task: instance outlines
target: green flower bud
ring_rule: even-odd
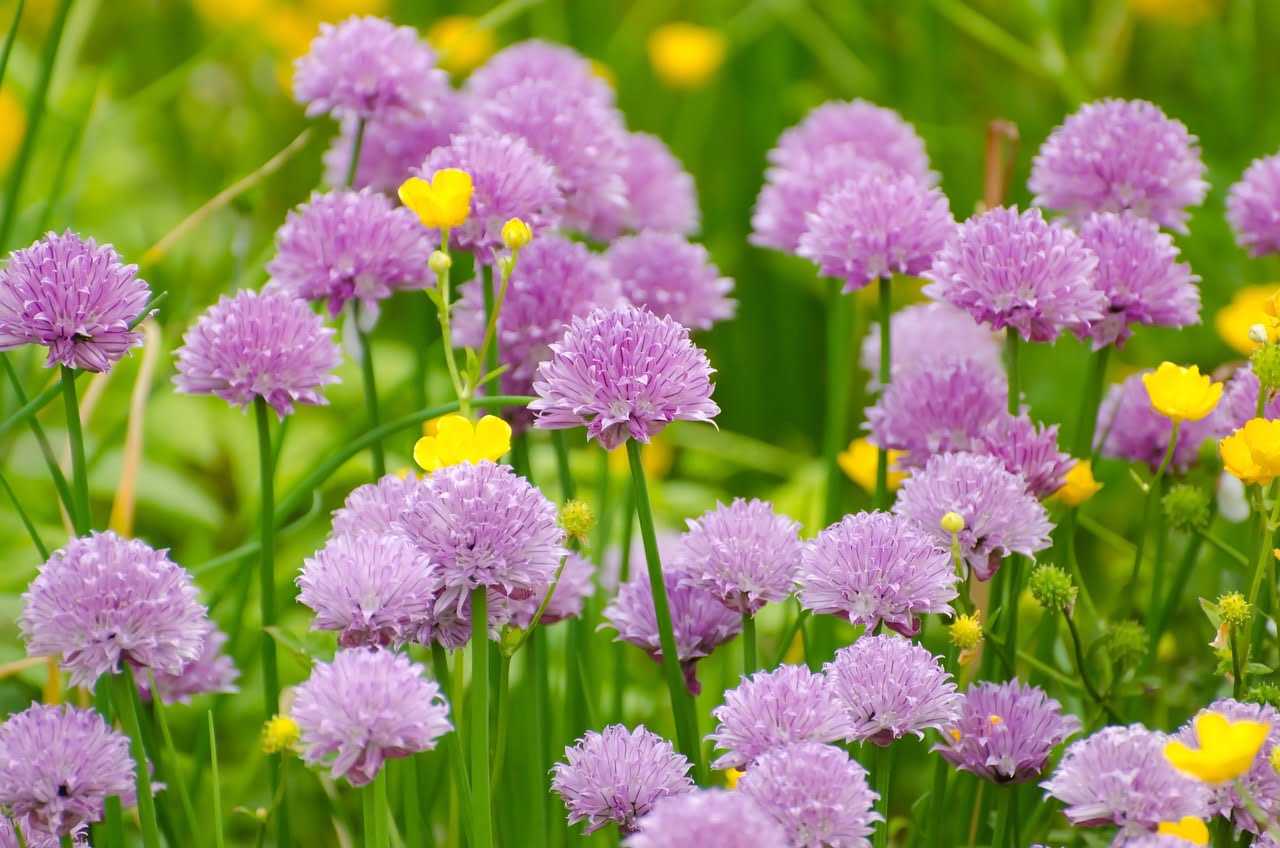
[[[1268,683],[1259,683],[1249,688],[1243,695],[1243,701],[1268,705],[1280,710],[1280,686]]]
[[[559,516],[560,525],[571,539],[584,540],[596,523],[594,512],[589,504],[580,500],[571,500],[566,502],[560,507]]]
[[[1203,529],[1207,526],[1210,520],[1210,495],[1199,487],[1181,482],[1171,487],[1162,500],[1163,512],[1171,527],[1176,530],[1192,532]]]
[[[1148,637],[1144,628],[1136,621],[1129,620],[1116,623],[1107,637],[1107,652],[1113,662],[1123,667],[1134,667],[1145,657],[1148,647]]]
[[[1217,601],[1218,610],[1224,622],[1234,627],[1240,627],[1248,622],[1252,613],[1252,606],[1239,592],[1233,592],[1219,597]]]
[[[1047,611],[1066,611],[1069,615],[1073,607],[1077,592],[1069,575],[1057,566],[1046,564],[1038,567],[1032,574],[1029,581],[1029,589],[1034,599]]]
[[[1277,391],[1280,387],[1280,345],[1267,344],[1255,350],[1251,357],[1252,370],[1258,377],[1263,390],[1269,392]]]

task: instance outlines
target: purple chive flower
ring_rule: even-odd
[[[586,426],[588,437],[596,439],[605,450],[613,450],[631,438],[646,443],[674,420],[712,422],[720,409],[711,399],[710,366],[704,351],[690,342],[688,330],[669,318],[660,318],[647,311],[629,306],[612,309],[596,309],[585,318],[575,317],[561,340],[550,346],[551,358],[539,365],[533,388],[539,397],[528,406],[536,414],[536,426],[547,430]]]
[[[957,719],[961,698],[951,677],[929,651],[908,639],[895,636],[865,635],[849,646],[838,650],[835,660],[825,665],[824,672],[834,692],[844,705],[852,726],[848,739],[871,742],[883,746],[909,733],[922,738],[925,728],[939,729]]]
[[[22,597],[23,607],[19,623],[30,656],[62,656],[61,667],[71,672],[71,685],[92,685],[101,675],[120,673],[122,661],[137,669],[152,669],[159,673],[180,674],[188,663],[200,656],[209,625],[206,610],[196,600],[197,592],[189,572],[169,559],[166,552],[109,531],[73,539],[49,558]]]
[[[1167,450],[1173,426],[1171,421],[1154,410],[1141,377],[1148,371],[1132,375],[1109,388],[1100,406],[1096,426],[1099,451],[1103,456],[1126,461],[1146,463],[1154,474]],[[1179,428],[1178,437],[1171,462],[1175,468],[1185,469],[1197,460],[1200,445],[1207,439],[1218,437],[1219,416],[1214,414],[1197,421],[1185,421]]]
[[[1095,351],[1113,343],[1119,348],[1132,333],[1130,324],[1178,328],[1198,323],[1200,310],[1199,277],[1191,273],[1190,265],[1178,261],[1179,253],[1170,236],[1161,232],[1154,223],[1131,213],[1102,213],[1092,215],[1084,221],[1079,232],[1081,240],[1099,258],[1092,282],[1104,295],[1107,302],[1103,309],[1103,317],[1090,325],[1088,335]]]
[[[267,289],[282,291],[304,300],[325,303],[330,317],[338,317],[347,301],[355,300],[370,319],[376,320],[380,301],[399,289],[424,288],[435,282],[425,265],[434,247],[414,213],[404,207],[394,207],[389,197],[367,190],[324,193],[313,193],[309,201],[291,212],[275,236],[276,255],[265,267],[271,278]]]
[[[1220,714],[1232,721],[1246,720],[1270,724],[1270,732],[1249,770],[1238,778],[1251,802],[1272,822],[1280,812],[1280,776],[1271,764],[1271,754],[1280,742],[1280,713],[1270,705],[1242,702],[1229,698],[1222,698],[1212,703],[1203,711]],[[1209,786],[1209,808],[1212,815],[1225,817],[1232,820],[1237,829],[1257,833],[1265,828],[1265,821],[1260,827],[1233,780],[1232,782]],[[1175,734],[1175,738],[1188,745],[1197,746],[1193,720],[1185,725]]]
[[[935,253],[941,249],[956,226],[946,196],[908,174],[867,172],[828,191],[806,219],[807,229],[800,239],[796,254],[817,264],[822,275],[845,280],[845,293],[861,289],[876,280],[899,274],[917,276],[930,268]]]
[[[471,590],[485,586],[517,601],[549,588],[566,551],[555,505],[534,486],[505,466],[482,460],[479,464],[463,463],[438,469],[423,480],[413,503],[401,514],[400,523],[409,541],[435,566],[442,585],[436,600],[436,612],[452,607],[459,612]]]
[[[239,691],[236,683],[240,674],[231,657],[223,652],[228,637],[215,627],[210,626],[203,638],[198,656],[186,663],[179,674],[154,672],[155,688],[164,704],[189,703],[191,697],[206,694],[231,694]],[[137,677],[138,692],[145,700],[153,697],[150,676]]]
[[[498,379],[501,392],[511,395],[532,395],[538,365],[550,358],[550,346],[562,338],[571,320],[598,307],[611,308],[623,303],[619,285],[604,258],[580,243],[550,233],[536,238],[522,250],[509,280],[506,297],[498,319],[497,336],[500,363],[509,367]],[[486,328],[482,279],[476,278],[460,286],[460,300],[455,315],[455,340],[459,345],[480,348]],[[506,414],[521,430],[532,422],[533,416],[525,409],[509,409]]]
[[[1130,835],[1118,834],[1111,848],[1195,848],[1200,844],[1175,835],[1161,834],[1157,832],[1142,830]],[[1254,848],[1264,848],[1270,843],[1264,842],[1261,838],[1253,842]]]
[[[436,682],[423,678],[423,666],[411,662],[407,656],[390,651],[355,648],[338,651],[332,663],[316,662],[309,679],[297,686],[290,714],[301,730],[300,741],[303,759],[310,764],[324,762],[335,778],[345,777],[354,787],[371,783],[386,761],[433,749],[439,737],[453,729],[448,719],[449,708]]]
[[[399,532],[399,518],[402,511],[408,507],[421,482],[412,473],[402,477],[393,473],[383,477],[375,483],[361,485],[349,493],[342,507],[333,512],[330,538],[347,534],[357,535],[367,533],[378,535]]]
[[[129,738],[111,728],[98,714],[66,705],[59,706],[35,704],[0,724],[0,805],[35,829],[60,836],[72,833],[81,825],[98,821],[104,816],[106,799],[118,795],[127,806],[136,798],[134,778],[135,763],[129,752]]]
[[[1246,364],[1235,371],[1226,384],[1221,401],[1210,417],[1215,420],[1213,436],[1218,437],[1226,436],[1257,416],[1257,405],[1260,383],[1250,364]],[[1280,418],[1280,397],[1272,397],[1265,403],[1262,417],[1271,420]],[[1179,448],[1175,450],[1175,456],[1182,447],[1182,433],[1189,426],[1200,422],[1184,422],[1180,429]],[[1167,447],[1167,433],[1164,440]]]
[[[891,346],[890,374],[893,379],[904,373],[925,369],[936,369],[958,360],[969,360],[986,368],[996,375],[1003,375],[1002,349],[997,335],[977,322],[965,311],[944,302],[934,301],[910,305],[894,313],[890,318]],[[864,338],[860,355],[860,365],[869,375],[868,390],[876,390],[879,386],[880,335],[878,324],[873,324]]]
[[[750,241],[753,245],[795,254],[808,227],[808,215],[816,211],[823,197],[832,189],[869,174],[886,175],[893,172],[883,164],[872,159],[860,158],[854,144],[840,143],[818,150],[812,157],[804,158],[796,168],[769,167],[752,213]]]
[[[427,156],[417,174],[428,181],[436,171],[451,168],[463,170],[471,176],[473,184],[470,215],[464,223],[450,230],[450,243],[454,249],[474,252],[482,262],[489,263],[503,247],[501,228],[509,219],[518,218],[528,224],[535,235],[535,244],[542,234],[559,226],[565,203],[554,167],[522,138],[485,132],[466,131],[455,135],[447,146],[438,147]]]
[[[572,90],[550,80],[530,80],[499,91],[486,100],[478,102],[470,124],[475,130],[523,137],[530,146],[553,165],[566,202],[564,223],[567,228],[595,235],[591,227],[592,221],[615,219],[626,212],[626,186],[619,172],[619,164],[625,155],[626,131],[621,114],[610,104],[594,98],[584,99]]]
[[[801,742],[828,743],[849,737],[853,732],[847,712],[826,679],[802,665],[784,665],[772,670],[758,672],[740,682],[738,686],[725,692],[723,704],[711,711],[718,724],[716,730],[708,737],[723,754],[712,764],[715,769],[744,768],[768,751]]]
[[[968,449],[991,420],[1005,414],[1007,406],[1007,383],[1001,373],[975,361],[957,360],[897,375],[866,414],[870,441],[877,446],[905,452],[898,462],[901,468],[920,468],[936,453]]]
[[[345,648],[361,646],[398,648],[417,639],[430,622],[439,582],[438,570],[406,539],[390,534],[337,535],[312,557],[306,559],[296,582],[300,589],[297,601],[315,612],[312,629],[338,631],[338,644]]]
[[[728,296],[734,287],[733,279],[721,275],[705,246],[687,241],[682,235],[646,230],[635,236],[619,239],[611,245],[605,255],[611,273],[621,284],[623,294],[629,302],[661,316],[665,315],[693,330],[709,330],[715,323],[732,318],[736,314],[737,302]]]
[[[944,248],[936,254],[932,268],[924,275],[931,281],[924,289],[926,294],[967,310],[979,322],[998,330],[1007,326],[1029,341],[1050,342],[1067,329],[1083,337],[1090,323],[1102,318],[1107,299],[1092,283],[1098,259],[1074,232],[1056,223],[1046,222],[1038,208],[1019,213],[1016,208],[998,207],[969,219],[958,227]]]
[[[0,848],[60,848],[61,844],[59,836],[32,826],[28,819],[20,819],[20,826],[22,837],[21,843],[14,821],[8,817],[0,816]],[[70,834],[73,848],[89,848],[87,825],[81,825]]]
[[[919,633],[923,613],[951,613],[950,601],[957,597],[956,585],[958,578],[950,553],[906,518],[878,511],[853,514],[825,529],[805,547],[803,561],[796,579],[800,604],[816,614],[831,614],[872,631],[882,624],[907,637]]]
[[[691,236],[700,229],[700,214],[696,187],[693,178],[660,138],[646,133],[632,132],[626,136],[622,177],[626,187],[627,210],[623,221],[625,229],[634,231],[653,230]]]
[[[332,338],[334,333],[306,303],[283,294],[241,290],[232,297],[223,296],[188,329],[176,354],[178,371],[173,380],[182,394],[211,394],[244,409],[261,397],[282,419],[294,411],[294,404],[323,405],[327,403],[320,389],[339,380],[329,372],[341,362],[341,351]]]
[[[847,102],[831,101],[811,110],[800,123],[784,132],[768,155],[771,165],[790,170],[801,170],[811,161],[833,146],[847,144],[851,146],[849,152],[861,159],[877,162],[896,172],[907,174],[929,185],[937,183],[937,175],[929,170],[929,160],[923,143],[910,124],[906,123],[896,111],[858,99]]]
[[[948,512],[959,513],[966,525],[957,536],[962,557],[981,581],[990,579],[1004,558],[1016,553],[1034,559],[1034,553],[1049,547],[1052,527],[1045,508],[1028,490],[1025,478],[1008,471],[998,457],[961,452],[934,456],[923,469],[912,474],[903,483],[894,506],[895,512],[917,523],[941,545],[951,548],[951,535],[941,527],[941,519]]]
[[[782,602],[788,596],[804,549],[799,537],[800,525],[788,517],[775,513],[770,503],[753,499],[748,502],[738,497],[728,506],[720,504],[697,519],[690,519],[674,564],[684,573],[684,583],[710,592],[726,606],[742,615],[754,615],[768,603]]]
[[[971,448],[974,453],[993,456],[1001,460],[1006,470],[1023,478],[1031,494],[1043,500],[1061,488],[1075,461],[1070,455],[1058,450],[1058,425],[1043,426],[1035,424],[1025,412],[1018,416],[1000,415],[976,436]]]
[[[565,748],[565,760],[552,767],[551,789],[560,795],[568,811],[570,825],[586,822],[584,834],[590,834],[613,821],[624,835],[636,830],[636,820],[646,815],[660,799],[694,791],[694,784],[688,773],[692,766],[683,755],[675,751],[671,743],[641,726],[632,731],[620,724],[606,727],[602,732],[589,731],[573,745]]]
[[[434,149],[448,145],[452,136],[461,130],[471,112],[466,99],[450,90],[444,90],[423,108],[424,114],[407,114],[387,120],[366,121],[353,185],[355,189],[369,188],[374,191],[393,194]],[[339,131],[324,154],[325,182],[333,188],[345,188],[359,119],[354,117],[344,118]]]
[[[1209,789],[1205,784],[1175,769],[1164,756],[1164,748],[1170,737],[1136,725],[1107,727],[1069,745],[1050,779],[1041,784],[1048,794],[1065,804],[1064,814],[1074,826],[1121,825],[1123,836],[1153,829],[1164,821],[1177,821],[1186,816],[1207,819],[1209,810]]]
[[[1083,105],[1047,138],[1034,159],[1028,187],[1036,196],[1035,205],[1067,212],[1078,221],[1090,213],[1131,211],[1166,228],[1186,232],[1187,207],[1202,204],[1208,188],[1197,140],[1180,121],[1168,118],[1155,104],[1139,100],[1105,99]]]
[[[942,733],[943,742],[932,748],[956,767],[993,782],[1005,784],[1026,782],[1038,777],[1045,767],[1054,748],[1082,729],[1077,717],[1062,714],[1061,705],[1036,687],[1012,680],[1004,683],[979,682],[963,694],[959,719]]]
[[[592,596],[597,591],[593,578],[595,567],[591,561],[574,551],[569,551],[558,580],[540,620],[540,625],[549,625],[571,618],[578,618],[582,616],[585,599]],[[511,612],[511,624],[521,628],[528,628],[550,587],[523,600],[507,602]]]
[[[742,793],[711,789],[700,789],[664,799],[655,805],[653,811],[639,821],[639,832],[630,835],[623,843],[624,848],[689,848],[693,846],[714,846],[718,848],[791,848],[786,832],[760,805]]]
[[[697,660],[710,655],[715,648],[729,641],[742,631],[742,616],[724,605],[710,591],[685,584],[688,575],[676,569],[665,569],[663,575],[674,632],[678,658],[689,691],[696,696],[702,690],[695,674]],[[636,563],[630,580],[620,586],[617,594],[603,610],[604,622],[597,629],[611,628],[617,632],[615,639],[638,647],[659,663],[663,659],[652,590],[648,573],[642,563]]]
[[[1238,182],[1231,186],[1226,203],[1228,220],[1235,234],[1237,244],[1254,257],[1280,252],[1280,153],[1253,160]]]
[[[429,626],[420,633],[419,640],[424,645],[438,643],[449,651],[465,647],[470,642],[472,635],[471,612],[471,597],[465,593],[456,601],[442,604],[438,602],[428,622]],[[515,601],[491,587],[487,592],[488,634],[491,641],[499,640],[501,628],[511,622]]]
[[[68,230],[61,236],[51,232],[30,247],[10,253],[8,265],[0,270],[0,352],[36,343],[47,348],[46,368],[57,364],[92,372],[107,372],[132,349],[141,346],[144,334],[129,327],[141,316],[151,293],[146,282],[137,278],[137,265],[125,265],[111,245],[99,245]]]
[[[869,848],[873,823],[884,818],[872,808],[880,796],[869,788],[866,770],[838,747],[811,742],[803,742],[776,749],[761,756],[740,780],[738,790],[753,800],[785,828],[791,848]]]
[[[311,43],[309,52],[294,62],[293,90],[296,101],[306,106],[307,116],[314,116],[327,113],[337,118],[353,117],[386,121],[424,113],[427,104],[448,93],[448,75],[435,67],[435,52],[413,28],[396,26],[384,19],[368,16],[350,18],[339,24],[321,23],[318,36]]]
[[[504,91],[527,81],[546,81],[568,91],[576,98],[610,104],[614,103],[614,91],[606,81],[596,73],[587,59],[569,47],[533,39],[508,46],[491,57],[484,65],[473,72],[466,82],[465,91],[473,100],[480,101],[492,99]]]

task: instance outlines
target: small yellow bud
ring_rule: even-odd
[[[963,651],[971,651],[982,642],[983,636],[979,610],[970,615],[959,615],[949,627],[949,635],[952,643]]]
[[[685,22],[671,22],[661,26],[652,33],[647,44],[650,61],[657,77],[671,88],[692,88],[705,84],[722,64],[726,50],[726,38],[718,31]]]
[[[955,512],[948,512],[942,518],[940,522],[943,530],[953,535],[965,530],[965,522],[962,516]]]
[[[1238,592],[1233,592],[1219,597],[1217,605],[1223,620],[1234,627],[1242,626],[1249,620],[1252,610],[1252,605]]]
[[[501,232],[504,245],[511,250],[518,250],[526,246],[531,241],[532,233],[528,224],[518,218],[512,218],[505,223]]]
[[[261,737],[261,746],[264,753],[274,754],[292,750],[300,738],[300,730],[297,724],[287,715],[277,715],[265,722]]]
[[[450,270],[452,263],[451,257],[446,253],[437,249],[430,256],[428,262],[429,269],[438,276],[444,274]]]

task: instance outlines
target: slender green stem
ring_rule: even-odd
[[[470,809],[470,796],[468,771],[459,731],[456,730],[445,735],[456,797],[460,806]],[[451,706],[456,710],[461,702],[460,699],[461,691],[451,686],[447,655],[444,647],[438,642],[433,642],[431,648],[433,671],[437,682]],[[471,839],[472,828],[469,816],[462,816],[467,839]],[[453,698],[453,692],[458,692],[459,698]]]
[[[783,633],[777,649],[777,656],[773,665],[776,666],[782,664],[797,634],[810,614],[810,610],[801,608]]]
[[[199,843],[201,832],[185,779],[180,771],[178,755],[166,717],[166,708],[156,685],[154,674],[148,668],[153,713],[165,747],[169,776],[169,786],[175,786],[180,804],[191,839]]]
[[[132,668],[127,662],[123,663],[124,673],[113,677],[116,710],[126,732],[130,738],[131,750],[135,763],[138,814],[142,832],[144,848],[160,848],[160,840],[157,825],[155,804],[139,718],[138,697]]]
[[[74,514],[75,506],[75,499],[50,442],[43,428],[36,417],[31,417],[29,421],[29,426],[44,459],[51,478],[62,502],[69,514]],[[21,381],[8,356],[0,355],[0,362],[6,372],[19,403],[25,405],[28,401]]]
[[[1240,700],[1244,684],[1244,676],[1242,672],[1242,661],[1239,628],[1234,625],[1229,625],[1229,645],[1231,656],[1233,676],[1233,698]]]
[[[874,848],[886,848],[889,842],[891,819],[891,791],[893,756],[893,749],[889,746],[881,746],[877,745],[875,751],[875,782],[883,821],[876,827],[873,838]]]
[[[423,758],[423,754],[416,754],[403,761],[403,766],[400,771],[402,799],[404,816],[404,832],[407,845],[416,846],[424,844],[427,836],[423,816],[425,806],[420,793],[419,772],[419,761]]]
[[[1011,786],[999,787],[999,796],[996,801],[997,815],[993,833],[992,848],[1021,848],[1010,841],[1010,822],[1015,801]]]
[[[4,79],[13,44],[17,35],[25,5],[25,0],[17,0],[11,24],[3,46],[0,50],[0,84]]]
[[[91,528],[89,492],[83,435],[75,385],[76,376],[74,370],[65,365],[61,365],[61,381],[71,453],[75,508],[71,516],[73,526],[77,535],[86,535]]]
[[[352,142],[352,146],[344,181],[345,187],[350,188],[354,186],[360,160],[367,120],[363,117],[359,117],[357,122]]]
[[[452,340],[450,317],[450,292],[451,270],[446,268],[436,276],[439,298],[437,313],[442,335],[442,346],[448,372],[459,406],[459,412],[465,416],[469,416],[469,392],[462,379],[458,368]],[[449,254],[449,232],[447,228],[442,230],[441,253]]]
[[[1092,681],[1087,666],[1081,639],[1073,616],[1065,616],[1070,636],[1071,636],[1078,674],[1082,683],[1089,695],[1105,712],[1112,721],[1121,723],[1122,719],[1101,694]]]
[[[74,848],[71,835],[69,834],[63,834],[59,840],[60,848]],[[21,834],[20,828],[15,825],[15,833],[18,834],[20,840],[24,840],[20,843],[22,848],[26,848],[24,839]]]
[[[923,822],[923,837],[920,844],[926,846],[935,846],[940,844],[938,833],[938,828],[941,822],[949,818],[946,802],[946,794],[948,778],[948,763],[941,757],[934,757],[928,813]]]
[[[221,786],[215,729],[212,710],[207,714],[211,769],[211,786],[215,848],[224,848],[224,840],[222,822]]]
[[[1096,423],[1109,356],[1112,349],[1110,345],[1092,353],[1090,357],[1092,366],[1086,385],[1077,420],[1073,453],[1076,457],[1083,458],[1091,456],[1093,437],[1095,433]]]
[[[1265,511],[1265,501],[1260,499],[1262,506],[1259,517],[1261,524],[1258,554],[1250,586],[1248,601],[1251,612],[1251,621],[1244,628],[1245,632],[1251,634],[1253,630],[1252,622],[1257,620],[1259,597],[1269,561],[1274,557],[1272,539],[1275,530],[1280,524],[1280,493],[1274,493],[1274,501],[1272,509],[1268,516]],[[1242,686],[1242,682],[1238,678],[1236,686]],[[1252,647],[1252,636],[1248,647]]]
[[[23,507],[17,495],[3,474],[0,474],[0,485],[5,491],[38,553],[42,560],[48,560],[50,551],[43,541],[35,525]]]
[[[556,458],[562,501],[568,501],[576,498],[576,487],[571,471],[569,451],[565,430],[551,430],[551,438]]]
[[[1149,625],[1150,635],[1148,655],[1145,661],[1148,667],[1154,662],[1157,647],[1169,624],[1183,596],[1184,590],[1192,572],[1206,536],[1198,535],[1191,538],[1175,573],[1165,600],[1154,619]]]
[[[371,337],[360,325],[360,307],[357,303],[354,309],[353,321],[360,344],[360,359],[362,379],[368,422],[371,430],[376,430],[380,425],[379,407],[373,349]],[[381,479],[386,473],[385,453],[381,439],[375,439],[371,446],[372,469],[375,479]]]
[[[743,613],[743,630],[742,635],[744,659],[744,675],[749,677],[757,670],[757,635],[754,617],[749,613]]]
[[[1196,530],[1198,538],[1210,545],[1242,567],[1247,567],[1250,563],[1249,559],[1240,551],[1213,533],[1208,528]]]
[[[495,300],[492,277],[493,271],[492,265],[484,264],[480,269],[481,288],[486,328],[478,358],[480,370],[476,378],[488,373],[489,369],[488,360],[488,351],[491,338],[491,333],[497,322],[497,313],[494,307]]]
[[[824,427],[824,461],[826,470],[823,515],[824,525],[834,523],[841,515],[841,496],[843,485],[843,473],[839,466],[837,456],[848,445],[844,440],[848,426],[849,404],[849,374],[853,340],[849,336],[857,301],[851,296],[843,294],[841,281],[832,280],[830,284],[826,315],[827,403]]]
[[[510,686],[511,658],[504,654],[500,657],[499,685],[497,692],[497,723],[494,760],[490,782],[493,787],[500,785],[506,750],[510,709]],[[536,626],[536,622],[530,626]]]
[[[693,770],[699,779],[705,778],[699,742],[696,713],[682,674],[674,633],[645,475],[640,455],[640,446],[634,439],[628,439],[626,445],[632,477],[635,500],[659,632],[662,660],[675,719],[679,748],[693,765]]]
[[[472,674],[470,696],[468,702],[468,719],[470,723],[472,794],[471,812],[474,848],[492,848],[493,844],[490,796],[489,747],[489,648],[487,587],[481,586],[472,591],[471,615],[472,631],[471,645],[472,657]]]
[[[372,783],[366,786],[361,790],[362,812],[363,844],[364,848],[381,848],[378,842],[378,830],[376,822],[377,816],[375,790],[377,783],[383,779],[381,771]]]
[[[891,380],[892,369],[891,346],[891,317],[892,313],[891,290],[891,278],[882,277],[879,282],[879,321],[880,339],[879,372],[878,378],[881,392],[886,391]],[[888,449],[881,445],[878,449],[874,505],[878,509],[887,509],[889,505],[888,470]]]
[[[1005,347],[1008,387],[1007,407],[1009,414],[1015,416],[1019,414],[1021,399],[1021,378],[1020,345],[1021,339],[1017,332],[1010,329],[1006,335],[1006,349]]]
[[[1066,556],[1071,575],[1079,592],[1079,599],[1080,605],[1085,614],[1092,620],[1097,620],[1098,614],[1077,556],[1076,547],[1076,520],[1078,508],[1069,508],[1064,519],[1062,529],[1066,550]]]
[[[387,848],[390,844],[388,815],[389,811],[388,796],[388,776],[385,763],[373,782],[373,792],[375,840],[374,848]]]
[[[485,275],[483,279],[485,294],[494,301],[490,304],[486,304],[488,311],[488,316],[486,329],[479,355],[479,359],[483,374],[487,369],[486,360],[491,347],[495,346],[495,359],[497,359],[496,342],[496,334],[499,317],[505,301],[510,278],[518,252],[512,254],[512,261],[505,270],[500,272],[500,284],[495,300],[493,295],[492,278],[492,271],[489,266],[485,266]]]
[[[1168,446],[1155,475],[1148,487],[1144,504],[1142,519],[1137,535],[1133,565],[1122,597],[1132,598],[1141,566],[1145,545],[1153,510],[1159,497],[1160,483],[1171,461],[1177,442],[1181,422],[1174,421]]]

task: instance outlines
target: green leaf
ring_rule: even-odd
[[[1218,606],[1214,603],[1202,597],[1199,600],[1200,606],[1210,621],[1215,631],[1222,626],[1222,618]]]
[[[429,288],[424,290],[426,295],[436,307],[437,312],[442,312],[444,308],[444,304],[443,299],[438,288]]]
[[[492,381],[503,373],[509,369],[509,365],[503,365],[491,371],[476,383],[476,387],[484,385]]]
[[[1256,662],[1249,662],[1245,668],[1245,672],[1250,675],[1254,675],[1263,676],[1271,674],[1274,670],[1264,664]]]

